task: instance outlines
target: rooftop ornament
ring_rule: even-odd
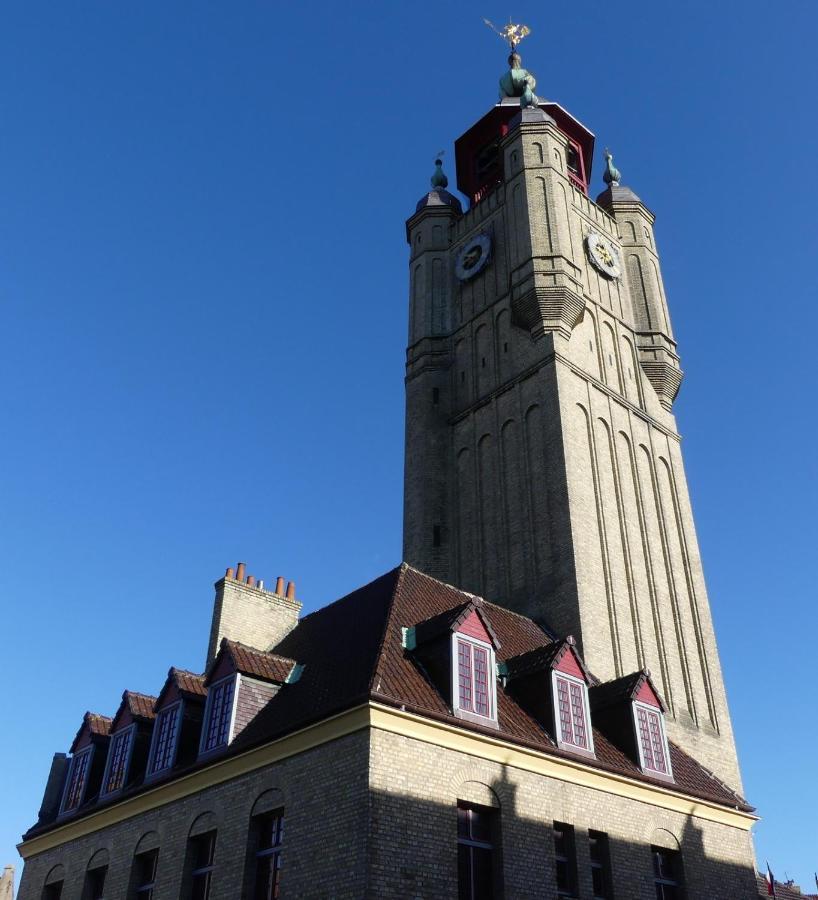
[[[510,69],[500,78],[499,85],[500,89],[499,96],[501,101],[507,97],[519,97],[521,108],[538,107],[539,99],[533,91],[536,86],[536,77],[521,66],[521,58],[516,49],[520,42],[532,32],[527,25],[517,24],[510,22],[499,30],[490,20],[484,19],[485,23],[510,46],[511,52],[508,58]]]
[[[434,161],[435,166],[435,170],[431,178],[431,185],[433,190],[444,189],[448,187],[448,179],[442,168],[442,158],[443,152],[440,151]]]
[[[610,187],[615,187],[619,185],[621,178],[621,174],[617,168],[613,165],[613,157],[609,149],[607,147],[604,152],[604,156],[606,161],[606,167],[602,177],[604,182]]]

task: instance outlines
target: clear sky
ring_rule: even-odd
[[[68,748],[86,709],[113,714],[124,688],[157,693],[170,664],[201,670],[207,642],[213,582],[241,558],[259,578],[292,577],[311,611],[397,564],[401,553],[403,366],[407,311],[405,221],[428,184],[434,154],[443,147],[453,177],[453,140],[493,104],[506,53],[480,18],[524,20],[533,28],[521,51],[542,96],[559,101],[598,135],[592,194],[601,190],[601,149],[609,144],[625,181],[655,212],[667,292],[686,377],[676,407],[748,798],[764,816],[755,832],[759,858],[810,887],[818,862],[816,750],[816,402],[815,361],[818,241],[816,225],[815,1],[536,3],[520,9],[460,2],[282,4],[271,2],[45,2],[13,0],[0,8],[0,397],[0,585],[2,628],[0,865],[16,860],[15,841],[35,819],[52,753]]]

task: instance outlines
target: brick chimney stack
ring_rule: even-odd
[[[254,575],[246,575],[246,565],[241,561],[236,568],[228,568],[224,577],[215,583],[215,598],[206,665],[210,664],[215,657],[223,636],[262,650],[272,650],[297,624],[302,605],[295,597],[295,582],[285,583],[285,578],[278,577],[274,591],[266,590],[262,580],[257,581]]]

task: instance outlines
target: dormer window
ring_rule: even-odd
[[[645,772],[670,777],[671,773],[670,759],[664,727],[663,716],[661,710],[647,704],[636,701],[633,705],[641,767]]]
[[[588,702],[587,685],[583,680],[566,674],[555,669],[552,674],[555,709],[555,720],[558,730],[558,746],[570,749],[577,749],[593,752],[593,741]]]
[[[77,809],[83,801],[87,786],[91,759],[94,747],[90,746],[76,754],[72,757],[69,775],[64,794],[61,813],[66,813]]]
[[[458,672],[458,708],[463,711],[471,712],[486,717],[491,716],[492,709],[489,682],[489,661],[491,649],[457,637]]]
[[[174,762],[182,708],[183,703],[179,702],[167,707],[157,714],[154,730],[153,745],[148,771],[149,775],[154,775],[169,769]]]
[[[209,688],[206,712],[200,752],[205,753],[215,750],[228,744],[231,736],[234,707],[234,697],[237,680],[237,676],[230,676],[215,683]]]
[[[124,786],[132,749],[136,725],[134,724],[113,735],[111,741],[101,794],[106,795],[118,791]]]

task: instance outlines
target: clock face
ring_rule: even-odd
[[[586,247],[589,258],[594,267],[604,275],[612,279],[621,277],[622,272],[619,252],[613,244],[604,237],[592,231],[586,238]]]
[[[482,270],[489,261],[491,248],[491,241],[489,235],[484,233],[476,236],[469,240],[458,252],[455,262],[455,273],[458,279],[462,281],[470,279]]]

